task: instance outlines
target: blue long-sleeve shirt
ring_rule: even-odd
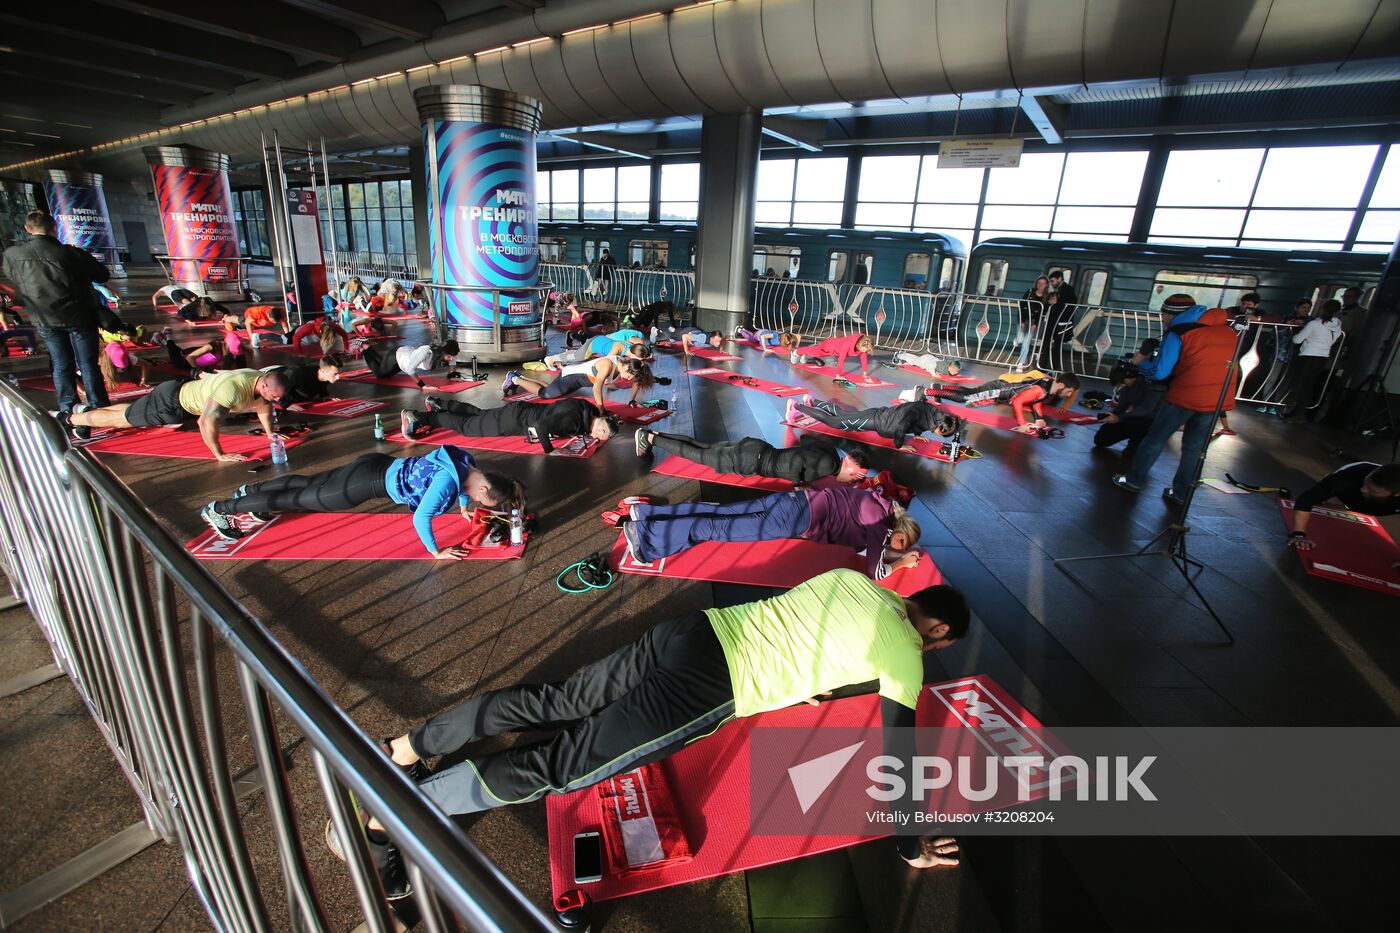
[[[1155,357],[1140,364],[1138,368],[1142,376],[1153,381],[1164,381],[1170,377],[1180,357],[1182,337],[1178,329],[1183,325],[1197,323],[1202,315],[1208,310],[1205,306],[1197,304],[1174,316]]]
[[[391,500],[414,509],[413,523],[422,543],[430,553],[436,553],[439,549],[432,527],[432,519],[451,510],[455,505],[465,508],[471,501],[464,488],[465,479],[474,462],[466,450],[445,444],[427,456],[397,459],[386,472],[386,487]]]

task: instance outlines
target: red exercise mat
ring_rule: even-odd
[[[116,387],[107,389],[108,399],[114,402],[137,398],[150,392],[154,385],[147,386],[126,382],[121,382]],[[41,391],[56,393],[56,388],[51,375],[24,377],[19,380],[21,386]]]
[[[220,320],[212,321],[182,321],[186,326],[197,329],[222,327],[224,323]]]
[[[289,407],[289,411],[322,416],[348,418],[377,411],[386,407],[385,403],[373,400],[341,398],[330,398],[309,402],[299,403]]]
[[[115,430],[111,436],[86,444],[87,449],[100,453],[147,456],[172,459],[215,460],[197,430],[181,430],[170,427],[152,427]],[[224,452],[243,454],[253,461],[267,460],[270,456],[269,442],[261,436],[238,433],[220,432],[220,444]],[[301,437],[288,436],[285,441],[288,450],[302,443]]]
[[[969,422],[1012,431],[1016,430],[1018,423],[1014,417],[993,412],[983,408],[966,406],[944,401],[939,401],[934,404],[939,410],[961,417]]]
[[[690,355],[714,362],[729,361],[738,361],[743,358],[718,349],[707,347],[691,347]],[[682,346],[679,342],[671,341],[658,341],[655,346],[669,350],[682,351]]]
[[[595,901],[604,901],[837,850],[891,834],[884,823],[866,835],[753,835],[750,830],[751,805],[750,740],[755,727],[799,729],[812,739],[811,754],[817,758],[834,742],[837,746],[851,742],[849,729],[880,727],[879,695],[868,694],[819,703],[816,707],[804,704],[730,721],[713,734],[691,744],[660,762],[668,785],[678,805],[695,857],[681,864],[619,876],[606,865],[601,881],[582,884],[574,883],[573,838],[579,833],[599,831],[603,821],[596,786],[545,798],[553,896],[581,888]],[[916,712],[916,726],[949,729],[939,735],[949,743],[932,751],[947,760],[992,749],[1003,755],[1025,754],[1015,748],[1038,749],[1048,759],[1059,752],[1037,718],[985,674],[943,683],[923,687]],[[765,817],[781,806],[784,816],[800,807],[790,783],[775,787],[761,803]],[[1015,792],[1002,781],[1004,800],[993,799],[980,804],[987,812],[1014,804]],[[1048,793],[1042,783],[1031,784],[1027,797],[1040,800]],[[930,806],[938,808],[941,800],[934,794]]]
[[[948,456],[943,453],[944,442],[919,437],[913,438],[908,447],[896,448],[893,442],[873,431],[852,432],[831,427],[799,413],[797,423],[784,419],[781,423],[789,427],[854,440],[872,446],[894,449],[932,459],[949,462]]]
[[[394,513],[304,513],[279,515],[269,522],[251,529],[249,536],[232,541],[219,538],[212,529],[186,543],[187,549],[201,560],[436,560],[424,547],[413,526],[411,513],[405,510]],[[433,520],[434,533],[440,546],[459,543],[472,548],[467,560],[502,560],[522,557],[529,541],[518,547],[481,545],[488,528],[484,523],[466,520],[454,510]]]
[[[409,441],[397,430],[387,436],[393,442],[435,445],[449,444],[476,450],[548,456],[538,443],[528,443],[522,435],[496,436],[467,436],[442,428],[436,428],[421,434]],[[555,440],[554,445],[560,456],[587,459],[601,448],[602,443],[590,436],[578,436],[573,438]]]
[[[652,468],[652,473],[686,479],[770,491],[783,491],[793,488],[793,484],[785,479],[717,473],[711,468],[680,456],[670,455]]]
[[[830,366],[811,364],[796,364],[795,368],[829,378],[851,382],[856,388],[897,388],[896,384],[885,382],[873,376],[864,377],[858,372],[842,371]]]
[[[413,378],[402,374],[386,377],[376,377],[368,368],[344,373],[340,378],[354,380],[358,383],[417,389],[417,384]],[[457,380],[449,381],[441,377],[421,376],[423,382],[435,391],[451,394],[460,393],[485,384],[485,381]]]
[[[1059,407],[1045,406],[1044,410],[1047,417],[1064,422],[1077,425],[1094,425],[1099,422],[1095,415],[1078,412]]]
[[[651,424],[670,416],[672,411],[635,405],[605,399],[604,410],[624,421],[637,424]],[[520,401],[542,404],[551,404],[567,398],[578,398],[582,396],[574,395],[545,399],[533,394],[516,394],[504,400],[510,402]]]
[[[740,387],[760,391],[773,396],[787,397],[804,394],[806,389],[778,383],[717,368],[689,369],[688,375],[697,376]],[[741,377],[731,380],[731,376]]]
[[[1375,517],[1340,509],[1318,507],[1313,510],[1307,529],[1308,536],[1317,546],[1309,551],[1297,551],[1306,571],[1311,575],[1400,596],[1400,549]],[[1294,512],[1292,500],[1280,500],[1280,509],[1287,529],[1292,532]]]
[[[908,372],[943,383],[958,385],[972,385],[985,381],[976,377],[961,375],[947,375],[931,374],[923,368],[911,365],[901,364],[897,368],[903,371]]]
[[[781,539],[753,542],[703,542],[652,563],[641,563],[629,553],[624,536],[620,535],[611,552],[610,565],[622,573],[739,584],[791,588],[829,570],[844,568],[865,572],[866,560],[849,547],[800,539]],[[904,596],[944,581],[930,557],[924,552],[917,567],[904,570],[876,582]]]

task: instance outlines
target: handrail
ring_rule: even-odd
[[[0,466],[0,520],[37,620],[133,783],[154,829],[182,847],[192,880],[217,929],[267,930],[267,883],[249,870],[242,815],[233,805],[212,659],[213,642],[227,647],[236,662],[282,864],[287,902],[310,929],[329,928],[310,882],[269,701],[300,731],[312,748],[327,801],[349,792],[382,822],[422,884],[414,894],[429,911],[438,896],[475,930],[548,930],[548,920],[451,820],[430,804],[262,625],[89,450],[70,447],[53,419],[7,385],[0,384]],[[340,834],[357,890],[374,895],[361,905],[374,929],[382,929],[387,914],[378,885],[353,828]],[[196,717],[179,635],[181,596],[193,630],[200,716]],[[63,531],[61,553],[53,533]]]

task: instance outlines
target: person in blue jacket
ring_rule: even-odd
[[[241,486],[231,498],[209,502],[199,514],[220,537],[233,540],[246,536],[245,525],[266,523],[278,512],[344,512],[371,500],[386,498],[412,509],[414,526],[426,550],[435,558],[459,560],[467,556],[467,549],[457,545],[439,546],[432,527],[432,520],[458,506],[464,517],[471,519],[471,502],[507,513],[514,508],[525,512],[524,490],[519,480],[479,469],[470,454],[457,446],[443,445],[426,456],[399,458],[379,453],[364,454],[345,466],[315,475],[290,474],[257,484]]]
[[[1133,357],[1140,375],[1150,382],[1164,383],[1171,377],[1180,358],[1183,333],[1204,326],[1199,319],[1211,309],[1196,302],[1194,297],[1185,293],[1177,293],[1167,298],[1159,309],[1167,318],[1166,322],[1167,328],[1154,357],[1140,352]],[[1232,436],[1237,433],[1229,425],[1227,411],[1221,411],[1215,436],[1226,435]]]

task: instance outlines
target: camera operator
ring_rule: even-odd
[[[1154,416],[1165,396],[1166,386],[1160,383],[1154,383],[1142,377],[1137,365],[1125,359],[1111,370],[1109,381],[1115,388],[1114,397],[1105,404],[1111,410],[1098,413],[1101,424],[1094,436],[1094,447],[1108,448],[1124,441],[1128,442],[1123,452],[1125,460],[1130,461],[1150,428]],[[1154,339],[1145,343],[1156,344]]]

